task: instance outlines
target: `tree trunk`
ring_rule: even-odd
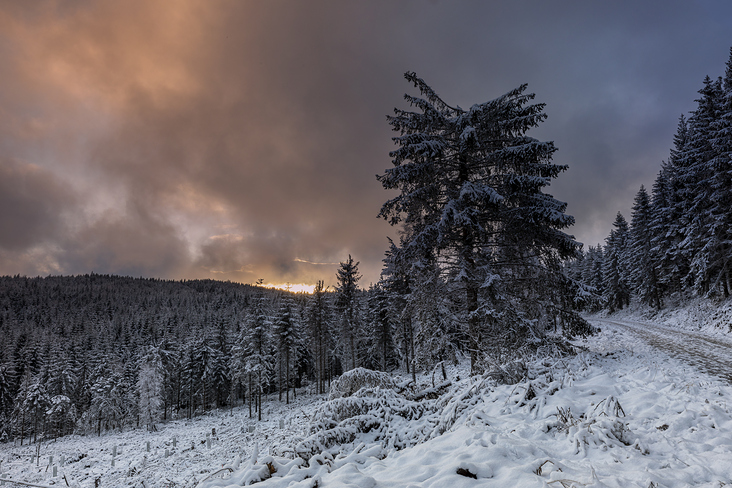
[[[289,361],[290,363],[289,356],[289,348],[287,349],[285,353],[285,382],[286,400],[286,404],[290,405],[289,404],[289,383],[290,379],[289,372],[290,374]]]

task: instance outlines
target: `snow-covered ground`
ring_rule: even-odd
[[[221,410],[194,418],[157,424],[158,432],[149,433],[144,429],[85,436],[75,435],[40,443],[40,458],[35,458],[38,445],[0,444],[0,467],[8,478],[50,486],[78,483],[82,487],[94,487],[97,479],[101,487],[192,487],[212,471],[234,461],[239,454],[251,453],[258,444],[261,453],[279,453],[277,447],[291,445],[303,436],[313,402],[322,402],[323,396],[301,395],[289,405],[278,401],[276,395],[264,400],[263,420],[250,419],[248,407]],[[50,455],[57,468],[57,477],[53,478],[53,467],[48,465]]]
[[[304,461],[293,454],[308,435],[308,425],[339,409],[322,397],[303,394],[289,407],[270,398],[265,404],[267,421],[251,422],[245,408],[160,425],[160,431],[152,434],[142,430],[88,437],[73,436],[42,444],[40,467],[30,461],[36,446],[0,445],[1,470],[13,479],[66,486],[62,478],[52,478],[47,456],[64,457],[62,470],[69,482],[92,487],[98,478],[100,486],[203,487],[239,486],[262,479],[258,486],[339,487],[560,487],[673,487],[694,486],[721,487],[732,483],[732,387],[606,323],[600,334],[579,343],[586,350],[574,358],[542,358],[529,364],[528,378],[514,385],[499,385],[487,377],[467,378],[464,371],[450,370],[451,383],[438,399],[422,400],[427,410],[415,414],[407,394],[375,389],[361,395],[374,412],[354,412],[369,425],[377,413],[392,423],[390,428],[378,425]],[[414,445],[398,450],[392,446],[397,438]],[[414,392],[433,383],[428,374]],[[115,467],[111,466],[113,446],[118,446]],[[207,446],[207,433],[213,441]]]

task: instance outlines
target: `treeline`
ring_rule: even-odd
[[[590,309],[607,309],[612,312],[628,305],[633,297],[660,310],[670,296],[729,297],[732,284],[730,269],[732,262],[732,48],[724,76],[713,80],[707,76],[703,82],[696,108],[688,118],[681,116],[668,160],[663,162],[650,194],[642,186],[634,199],[630,224],[619,212],[604,246],[589,246],[582,259],[569,266],[570,274],[585,284],[592,293],[586,305]]]
[[[251,415],[261,416],[262,395],[279,392],[287,401],[297,388],[308,386],[323,393],[332,377],[357,365],[381,370],[395,367],[400,359],[396,348],[401,337],[373,324],[380,313],[372,309],[378,302],[371,298],[375,293],[358,289],[358,264],[349,258],[338,272],[339,288],[327,291],[321,281],[311,296],[234,283],[213,281],[167,281],[92,274],[72,277],[0,277],[0,439],[51,438],[76,431],[88,433],[156,423],[172,418],[189,417],[208,410],[248,403]]]

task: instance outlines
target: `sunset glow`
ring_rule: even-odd
[[[310,294],[314,291],[315,285],[305,284],[291,284],[287,283],[285,284],[267,284],[261,285],[267,288],[273,288],[287,291],[295,293],[303,293]]]

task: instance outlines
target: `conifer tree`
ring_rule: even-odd
[[[348,261],[341,262],[336,274],[337,281],[336,290],[336,306],[341,317],[339,334],[341,345],[345,350],[344,359],[350,363],[350,369],[355,369],[358,361],[358,351],[357,347],[359,338],[360,314],[358,299],[358,289],[357,284],[361,277],[358,268],[359,262],[355,262],[349,253]]]
[[[140,362],[137,387],[139,399],[139,412],[142,419],[150,431],[155,430],[155,424],[159,419],[163,403],[165,374],[162,355],[159,348],[152,344],[141,358]]]
[[[627,222],[620,212],[618,212],[609,236],[607,237],[604,251],[603,274],[603,292],[606,305],[611,313],[617,310],[621,310],[630,303],[630,288],[627,269],[627,252],[628,226]]]
[[[384,266],[380,277],[388,299],[388,312],[394,325],[394,338],[397,351],[407,373],[412,375],[413,381],[416,381],[415,342],[415,334],[413,324],[411,308],[409,304],[412,288],[409,272],[409,265],[405,260],[404,253],[400,253],[398,248],[390,238],[389,241],[389,250],[385,253]]]
[[[706,241],[701,250],[709,283],[709,290],[715,294],[722,294],[725,298],[729,297],[732,286],[730,269],[732,257],[732,48],[730,48],[730,57],[726,65],[725,75],[717,89],[716,114],[710,125],[709,141],[713,155],[706,163],[709,177],[704,183],[706,203],[704,219]]]
[[[690,272],[696,292],[701,295],[706,295],[710,290],[715,272],[715,256],[718,243],[712,230],[715,224],[713,216],[714,211],[715,165],[717,155],[712,141],[715,122],[719,116],[722,87],[721,78],[715,81],[706,76],[703,88],[699,91],[701,98],[697,99],[698,105],[689,120],[690,136],[687,150],[685,156],[689,162],[685,164],[685,171],[682,176],[685,184],[691,191],[690,219],[683,245],[692,257],[690,265]]]
[[[394,366],[395,357],[393,335],[393,326],[389,309],[389,298],[383,280],[370,286],[368,293],[368,326],[365,336],[368,344],[365,355],[371,360],[365,365],[371,369],[387,371]]]
[[[314,362],[317,385],[317,392],[320,394],[325,393],[325,383],[327,376],[328,369],[329,345],[331,341],[329,323],[330,325],[330,311],[323,280],[318,280],[307,306],[307,329],[309,337],[310,347]]]
[[[260,296],[254,299],[253,311],[248,316],[246,327],[248,332],[245,336],[244,341],[247,346],[247,352],[244,369],[248,384],[250,416],[252,415],[252,401],[256,399],[256,408],[259,420],[262,420],[262,395],[270,386],[273,359],[270,350],[270,340],[268,332],[271,324],[268,314],[264,296]]]
[[[642,185],[636,195],[632,211],[631,222],[628,236],[627,257],[630,281],[641,302],[649,304],[660,310],[662,306],[661,292],[657,274],[657,258],[652,245],[652,237],[651,226],[652,220],[650,200],[647,192]]]
[[[551,158],[556,149],[552,142],[541,142],[525,134],[546,118],[543,104],[529,104],[535,95],[525,93],[527,86],[523,85],[492,101],[474,105],[468,110],[446,104],[417,74],[407,72],[404,77],[420,91],[420,97],[405,95],[407,102],[419,111],[397,110],[387,121],[399,135],[393,139],[399,148],[390,153],[394,166],[377,177],[385,189],[398,190],[400,194],[384,204],[379,215],[394,225],[403,223],[403,235],[398,252],[406,255],[410,275],[431,267],[441,271],[441,279],[448,283],[459,320],[468,324],[464,333],[474,372],[486,343],[523,343],[542,334],[533,326],[544,312],[521,309],[528,303],[518,298],[535,283],[555,281],[559,270],[550,266],[556,256],[562,259],[577,256],[579,244],[561,230],[573,224],[573,218],[565,214],[566,205],[542,191],[567,167],[553,164]]]
[[[277,352],[279,376],[279,383],[280,401],[283,387],[286,393],[286,403],[289,404],[290,382],[292,376],[293,364],[297,354],[298,338],[297,327],[298,329],[297,319],[294,313],[292,301],[288,297],[284,297],[280,308],[273,324],[273,335]]]

